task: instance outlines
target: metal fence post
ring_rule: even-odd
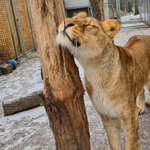
[[[116,4],[117,14],[117,20],[119,24],[119,26],[121,22],[120,17],[120,0],[116,0]],[[120,27],[121,27],[122,26],[120,26]]]
[[[27,11],[29,20],[30,27],[33,41],[34,49],[36,50],[37,49],[34,37],[32,25],[30,15],[29,9],[28,2],[29,1],[25,0],[26,4]]]
[[[145,16],[147,16],[146,21],[148,24],[148,20],[149,10],[149,0],[146,0],[147,12],[146,11],[147,15]]]
[[[8,5],[7,7],[7,2],[8,1],[4,0],[7,14],[9,25],[11,33],[13,44],[15,52],[16,58],[17,61],[18,59],[18,55],[16,46],[14,36],[11,22],[9,14]]]
[[[148,22],[147,22],[150,26],[150,0],[148,0]]]
[[[23,47],[21,35],[19,26],[18,19],[15,6],[14,0],[11,0],[12,7],[15,20],[16,28],[18,36],[20,47],[22,54],[23,52]]]

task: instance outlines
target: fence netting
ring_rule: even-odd
[[[0,0],[0,65],[6,62],[7,60],[12,59],[13,59],[20,56],[28,51],[36,48],[33,41],[34,41],[31,30],[31,26],[29,20],[30,11],[30,7],[28,5],[29,12],[28,14],[27,5],[28,1],[26,0]]]

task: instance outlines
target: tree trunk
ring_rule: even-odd
[[[130,2],[128,2],[128,6],[127,9],[128,7],[127,11],[129,12],[133,12],[132,11],[133,4]]]
[[[42,66],[43,77],[44,87],[44,92],[40,94],[43,99],[43,103],[47,113],[50,122],[50,126],[53,132],[55,140],[56,148],[58,150],[90,150],[90,139],[88,122],[86,114],[84,102],[83,97],[84,92],[81,81],[79,77],[78,69],[74,61],[73,56],[71,56],[68,50],[57,47],[55,43],[55,39],[57,34],[57,30],[59,23],[63,21],[65,17],[63,2],[62,0],[30,0],[31,14],[32,14],[34,29],[35,29],[36,39],[38,46],[39,53]]]
[[[135,11],[134,15],[138,15],[139,13],[138,2],[139,4],[138,0],[135,0]]]
[[[91,5],[92,9],[93,17],[97,19],[98,20],[99,20],[103,21],[104,19],[104,0],[90,0]]]
[[[125,0],[121,0],[120,3],[120,9],[123,11],[125,11],[126,5],[125,3],[127,2]]]

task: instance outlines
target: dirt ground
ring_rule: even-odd
[[[0,109],[0,150],[55,150],[55,145],[53,135],[51,130],[49,126],[49,123],[44,107],[39,107],[32,109],[15,114],[7,117],[3,115],[2,109]],[[43,86],[42,81],[40,75],[40,64],[38,54],[34,52],[31,55],[21,59],[20,65],[18,67],[14,72],[6,76],[0,76],[0,101],[10,99],[11,97],[15,98],[18,92],[20,97],[31,91],[29,89],[33,90],[39,87],[41,88]],[[91,149],[94,150],[110,150],[108,140],[101,121],[99,116],[93,107],[86,92],[84,97],[86,108],[89,124],[90,131]],[[150,108],[146,108],[144,114],[139,116],[140,128],[140,150],[150,150]],[[114,40],[117,45],[123,46],[132,35],[143,34],[150,35],[150,27],[145,29],[121,30]],[[77,61],[81,78],[83,81],[83,69]],[[122,128],[122,142],[123,150],[125,149],[124,140],[124,134]],[[146,101],[150,99],[147,89],[146,91]],[[22,93],[24,89],[27,93]],[[20,81],[24,78],[23,82]]]

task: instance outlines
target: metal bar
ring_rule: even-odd
[[[114,13],[114,7],[112,3],[112,7],[113,15],[113,20],[115,16]]]
[[[147,23],[148,21],[148,11],[149,5],[148,0],[146,0],[147,11],[146,14],[147,12],[146,18],[147,16],[146,21]]]
[[[139,20],[142,21],[142,5],[141,0],[139,2],[140,6],[139,4],[140,7],[139,8],[140,13],[139,16]]]
[[[148,19],[147,23],[150,24],[150,0],[148,0]]]
[[[15,20],[14,18],[16,26],[16,28],[18,36],[20,47],[22,54],[23,52],[23,47],[21,35],[19,26],[18,19],[15,6],[14,0],[11,0],[12,7]]]
[[[26,54],[38,48],[36,47],[34,48],[33,48],[24,53],[25,54]]]
[[[144,0],[144,20],[146,23],[146,1]]]
[[[8,1],[4,0],[7,13],[8,20],[11,33],[13,44],[15,52],[16,58],[18,61],[18,55],[16,46],[14,36],[12,27],[10,18],[9,14],[8,5],[7,7],[7,2]]]
[[[92,7],[90,6],[89,5],[91,17],[93,17]]]
[[[116,4],[117,14],[117,21],[119,24],[121,28],[120,14],[120,0],[116,0]]]
[[[33,41],[34,48],[36,51],[36,45],[34,37],[32,25],[30,15],[29,9],[28,2],[29,1],[25,0],[26,4],[27,11],[29,20],[30,27]]]

